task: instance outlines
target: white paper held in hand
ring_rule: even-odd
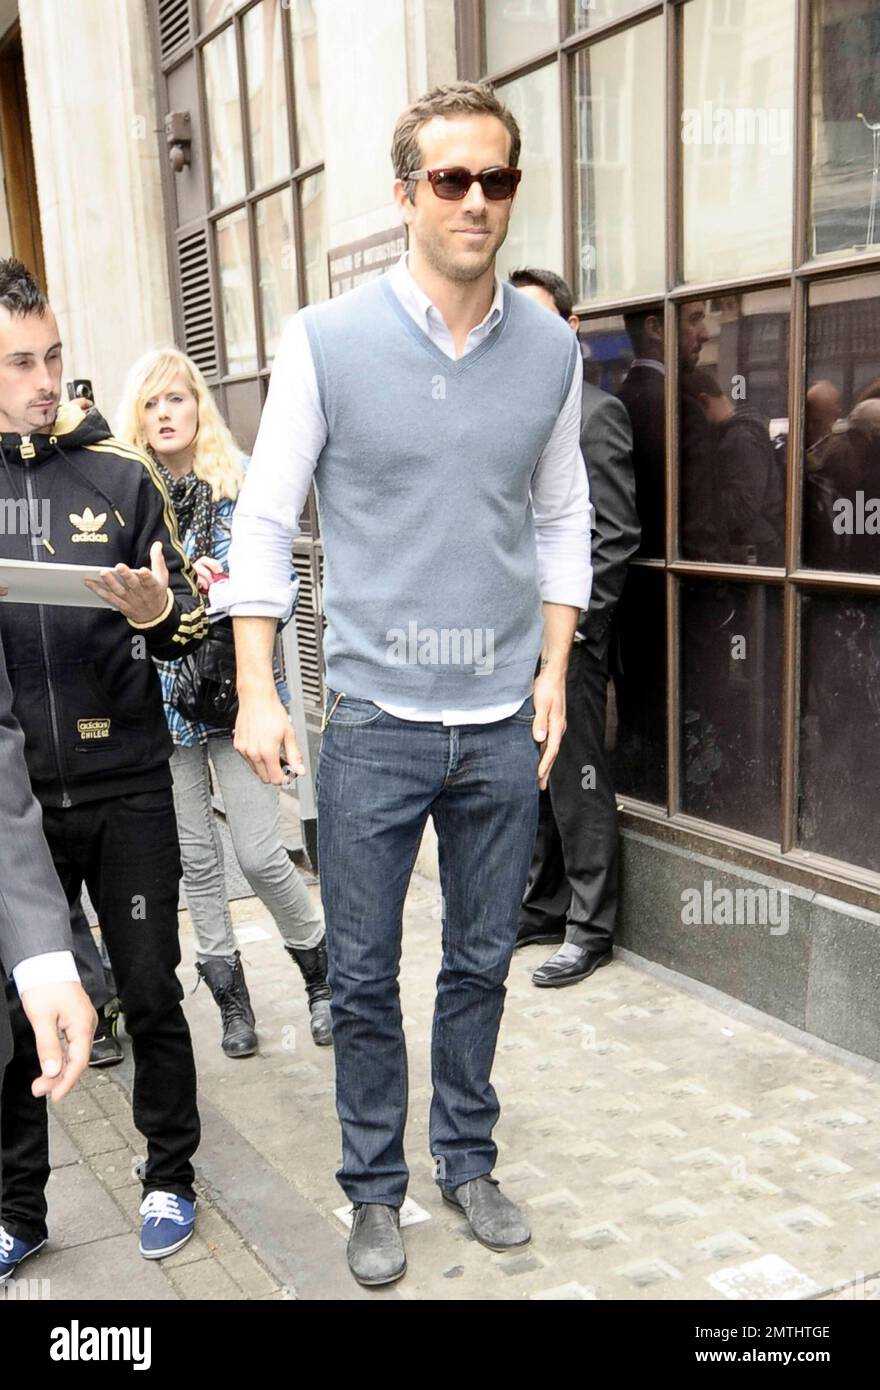
[[[0,599],[0,603],[21,603],[100,608],[113,608],[84,585],[86,579],[98,581],[105,566],[91,566],[46,562],[0,559],[0,588],[8,588],[8,593]]]

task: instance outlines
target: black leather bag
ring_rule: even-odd
[[[212,622],[204,639],[194,651],[181,658],[171,699],[172,706],[188,720],[223,728],[233,728],[238,710],[238,699],[236,685],[236,666],[232,622],[229,617]]]

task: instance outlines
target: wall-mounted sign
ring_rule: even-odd
[[[336,297],[362,283],[378,277],[400,258],[406,249],[406,234],[403,225],[328,251],[328,261],[331,297]]]

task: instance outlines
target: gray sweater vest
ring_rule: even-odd
[[[457,361],[444,354],[413,321],[383,278],[303,311],[329,434],[314,473],[325,556],[324,602],[327,624],[324,646],[328,686],[351,696],[386,703],[467,709],[523,699],[529,692],[543,632],[529,483],[581,362],[576,339],[565,322],[505,285],[503,317],[484,341]]]

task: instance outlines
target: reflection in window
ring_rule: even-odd
[[[759,584],[739,584],[701,580],[681,584],[682,771],[682,808],[686,813],[778,842],[780,835],[780,753],[782,658],[782,591]]]
[[[880,10],[874,0],[816,0],[813,6],[812,79],[813,120],[812,207],[809,254],[818,256],[832,252],[880,248],[880,222],[878,172],[880,165]]]
[[[636,489],[636,506],[641,527],[641,541],[638,555],[661,559],[665,554],[665,370],[663,311],[659,308],[625,313],[623,319],[631,351],[631,362],[617,392],[629,415],[633,437],[633,466]]]
[[[317,19],[314,0],[296,0],[290,8],[292,36],[294,88],[298,150],[297,161],[299,167],[319,161],[323,154],[323,140]]]
[[[733,294],[683,305],[679,316],[681,513],[681,553],[685,559],[741,564],[782,566],[784,562],[785,499],[788,431],[787,387],[790,296],[788,290],[776,289],[745,294]]]
[[[633,357],[632,345],[627,334],[623,317],[619,315],[611,315],[606,317],[585,319],[580,324],[578,336],[584,363],[584,376],[587,381],[610,394],[617,395],[630,367]]]
[[[659,805],[666,805],[666,626],[665,573],[635,564],[630,567],[617,611],[618,655],[609,701],[609,746],[615,789],[621,794]]]
[[[230,26],[203,48],[205,90],[209,130],[213,206],[221,206],[241,196],[245,189],[245,176],[237,62],[234,29]]]
[[[259,277],[265,353],[267,362],[274,358],[285,321],[298,307],[296,268],[296,251],[293,231],[290,189],[285,188],[256,204],[256,222]]]
[[[804,503],[804,563],[811,568],[880,573],[880,274],[817,283],[810,286],[806,357]]]
[[[483,7],[485,18],[486,63],[489,73],[500,72],[535,56],[558,42],[558,0],[485,0]]]
[[[557,65],[552,63],[496,90],[499,97],[514,114],[522,134],[522,179],[514,199],[507,238],[499,253],[497,264],[498,274],[503,278],[516,266],[529,265],[548,268],[560,272],[562,268],[562,231],[559,84]]]
[[[569,14],[569,33],[591,30],[624,16],[642,5],[646,0],[568,0]]]
[[[258,188],[290,173],[290,163],[281,26],[281,0],[264,0],[246,13],[243,21],[253,175],[253,187]]]
[[[313,303],[329,297],[324,176],[322,172],[305,179],[300,186],[303,235],[303,250],[305,270],[307,301]]]
[[[880,806],[880,658],[880,600],[872,597],[808,595],[802,599],[801,651],[802,655],[801,713],[799,765],[799,844],[804,848],[880,871],[880,841],[876,832]]]
[[[234,375],[255,370],[257,366],[256,340],[247,216],[246,210],[242,209],[219,220],[216,225],[217,262],[219,267],[226,350],[227,373]]]
[[[664,233],[664,23],[660,17],[578,52],[575,62],[574,111],[576,156],[578,303],[597,298],[626,297],[662,291],[665,282]]]
[[[794,47],[796,0],[740,0],[726,7],[707,0],[692,0],[683,7],[684,33],[682,137],[683,153],[683,234],[685,279],[700,281],[733,277],[789,266],[791,254]]]

